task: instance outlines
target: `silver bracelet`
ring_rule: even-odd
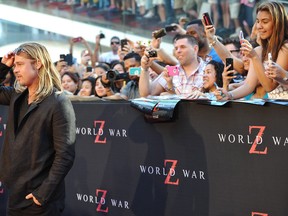
[[[228,98],[229,100],[233,100],[234,98],[232,92],[228,92]]]

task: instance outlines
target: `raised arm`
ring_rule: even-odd
[[[150,67],[152,62],[151,59],[149,59],[147,51],[145,51],[144,54],[141,59],[141,70],[139,82],[139,93],[141,97],[146,97],[151,94],[150,88],[150,84],[149,67]]]
[[[12,52],[7,53],[4,57],[0,58],[1,65],[0,63],[0,79],[6,78],[5,77],[8,72],[12,67],[14,63],[14,53]]]
[[[245,71],[244,69],[244,65],[241,59],[238,58],[232,55],[230,51],[219,41],[218,40],[215,34],[216,30],[213,25],[205,26],[205,24],[203,23],[206,35],[210,45],[213,46],[213,47],[223,62],[225,62],[226,58],[233,58],[234,60],[234,68],[237,72],[241,73]]]
[[[153,82],[151,85],[149,73],[149,68],[151,65],[154,59],[155,58],[150,58],[148,57],[148,53],[146,50],[145,52],[141,59],[141,72],[139,82],[139,93],[141,97],[146,97],[149,95],[159,95],[163,90],[162,86],[157,82]]]
[[[253,67],[253,64],[250,64],[249,69],[247,76],[247,78],[245,79],[243,84],[234,90],[229,92],[229,99],[239,99],[244,97],[248,95],[254,91],[255,90],[258,83],[258,80],[256,74],[252,72],[251,71]]]
[[[100,43],[100,34],[99,34],[97,35],[96,36],[95,41],[95,45],[93,54],[91,59],[92,65],[92,67],[95,67],[96,64],[99,60],[99,54],[101,46]]]
[[[7,54],[2,58],[0,58],[0,79],[1,81],[4,80],[7,74],[13,65],[14,63],[14,53],[12,52],[10,52]],[[0,86],[0,104],[5,105],[9,105],[12,94],[14,92],[14,88],[12,87],[6,87],[2,86],[1,88]]]

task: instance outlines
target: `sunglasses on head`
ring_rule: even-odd
[[[21,52],[27,52],[22,48],[24,47],[20,47],[16,48],[13,52],[15,54],[17,54]]]
[[[117,41],[111,41],[111,45],[116,44],[117,44],[117,45],[121,43]]]

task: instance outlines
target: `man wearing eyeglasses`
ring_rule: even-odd
[[[96,63],[99,62],[104,62],[109,64],[113,61],[115,60],[119,60],[118,49],[120,45],[120,38],[116,36],[113,36],[110,41],[110,45],[111,51],[105,52],[101,54],[100,55],[98,54],[101,53],[100,44],[100,34],[96,36],[96,43],[94,53],[94,59]],[[99,58],[97,57],[99,56]]]

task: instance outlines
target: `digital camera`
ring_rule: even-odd
[[[177,26],[175,25],[168,25],[170,26],[165,26],[166,33],[167,32],[176,31],[177,30]]]
[[[157,57],[157,51],[155,50],[149,50],[148,53],[149,58]]]
[[[129,78],[129,74],[125,72],[126,73],[120,73],[116,70],[108,70],[106,73],[106,78],[111,82],[113,82],[117,80],[127,80]]]
[[[165,29],[166,28],[163,28],[159,29],[160,30],[154,32],[153,35],[155,39],[161,38],[162,37],[166,35],[167,33]]]
[[[104,37],[106,36],[102,33],[100,33],[100,39],[106,38]]]
[[[67,63],[70,67],[73,63],[73,59],[72,54],[65,54],[67,55],[63,54],[60,54],[60,60],[67,62]]]

